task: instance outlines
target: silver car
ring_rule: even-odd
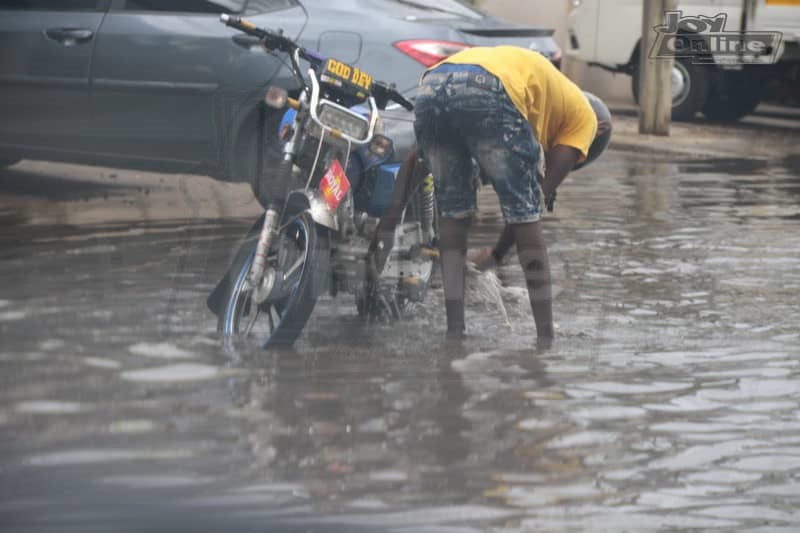
[[[260,103],[267,84],[279,84],[291,89],[295,84],[279,57],[265,53],[257,42],[218,23],[219,13],[240,14],[262,27],[282,30],[305,46],[353,64],[412,96],[421,73],[428,66],[465,46],[511,44],[538,49],[557,63],[560,55],[549,30],[519,27],[497,20],[455,0],[0,0],[0,165],[8,165],[21,158],[46,159],[174,172],[204,173],[227,180],[252,182],[259,166],[259,143],[274,140],[276,116]]]

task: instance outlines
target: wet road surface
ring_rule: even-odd
[[[147,528],[195,531],[477,531],[697,529],[701,530],[796,531],[800,523],[800,159],[675,161],[615,151],[569,179],[545,224],[553,270],[558,340],[550,349],[536,348],[520,270],[513,259],[498,271],[508,324],[494,301],[473,290],[467,316],[469,337],[460,349],[444,346],[441,289],[394,327],[362,325],[349,296],[323,297],[294,352],[264,352],[244,345],[224,350],[204,301],[256,210],[220,185],[206,205],[173,178],[143,178],[148,185],[80,177],[98,170],[24,162],[0,173],[0,380],[0,529],[7,531],[135,531]],[[470,246],[489,244],[501,224],[486,194]],[[54,184],[44,191],[20,176]]]

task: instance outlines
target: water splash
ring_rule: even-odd
[[[504,322],[513,333],[513,327],[503,300],[503,292],[504,288],[500,280],[494,272],[490,270],[483,272],[479,271],[473,264],[467,263],[467,271],[465,293],[466,300],[472,304],[485,305],[493,304],[501,314]]]

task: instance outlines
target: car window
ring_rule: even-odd
[[[123,9],[130,11],[186,12],[191,13],[211,13],[215,14],[226,13],[238,13],[242,12],[246,0],[126,0]]]
[[[249,0],[247,3],[247,7],[246,12],[248,15],[264,13],[287,9],[297,6],[298,2],[295,0]]]
[[[456,0],[390,0],[383,3],[385,8],[391,9],[396,14],[401,14],[407,17],[432,18],[463,18],[480,19],[484,17],[482,13],[474,8],[464,4]]]
[[[71,11],[75,10],[92,11],[101,9],[106,2],[103,0],[0,0],[0,9],[31,10]]]

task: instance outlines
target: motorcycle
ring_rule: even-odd
[[[423,299],[438,259],[433,178],[427,174],[413,191],[401,192],[404,208],[394,223],[382,226],[380,220],[398,192],[397,176],[408,169],[401,168],[393,142],[386,134],[382,115],[391,101],[410,112],[414,105],[388,84],[373,80],[369,74],[334,58],[325,58],[279,33],[257,27],[242,18],[222,14],[220,22],[259,39],[267,51],[285,53],[300,90],[292,98],[286,89],[273,86],[267,89],[263,104],[284,113],[277,132],[280,159],[254,190],[266,210],[249,231],[222,279],[208,298],[208,306],[218,317],[218,330],[225,339],[256,339],[262,347],[290,346],[296,341],[308,320],[319,296],[327,289],[333,296],[341,292],[353,294],[359,316],[386,319],[400,317],[407,303]],[[383,228],[393,230],[393,239],[381,261],[380,275],[370,267],[369,258],[374,235]],[[304,77],[300,61],[309,65]]]

